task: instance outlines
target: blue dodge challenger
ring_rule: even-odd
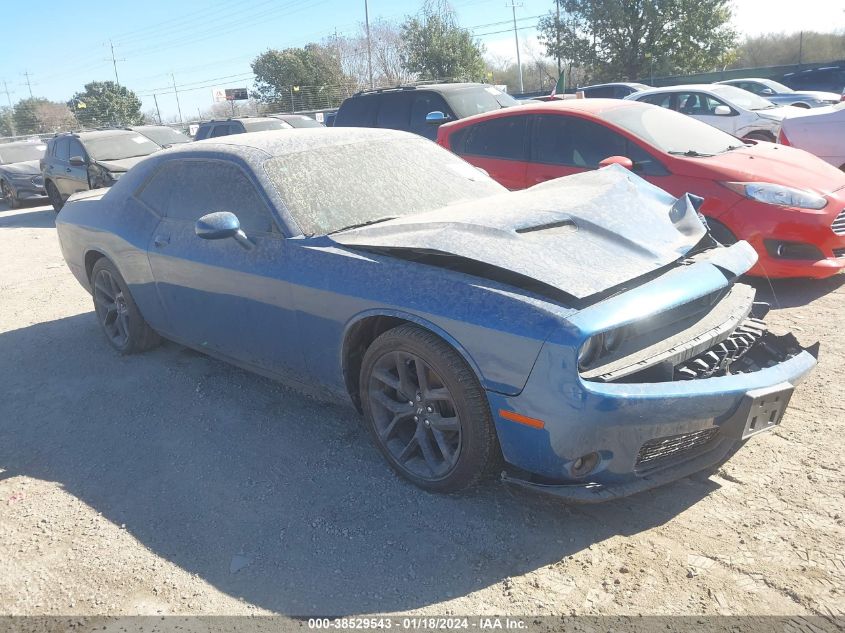
[[[305,129],[245,134],[203,141],[156,153],[135,166],[110,189],[75,195],[56,218],[63,254],[73,274],[93,296],[96,315],[111,346],[124,355],[151,349],[163,337],[322,395],[350,402],[362,413],[373,440],[393,469],[420,487],[444,493],[463,489],[496,472],[512,483],[574,501],[595,502],[631,494],[721,464],[751,436],[779,425],[795,385],[814,367],[817,348],[803,349],[791,334],[774,335],[763,322],[767,306],[754,302],[754,290],[736,280],[755,263],[755,253],[744,241],[725,248],[711,238],[691,196],[675,198],[618,166],[548,182],[520,192],[509,192],[476,169],[428,140],[397,131],[352,129]]]

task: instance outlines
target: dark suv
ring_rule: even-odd
[[[412,132],[433,140],[436,138],[439,124],[506,107],[520,105],[517,100],[491,85],[468,83],[453,83],[383,88],[359,92],[343,101],[334,120],[333,127],[366,127],[387,128]]]
[[[845,93],[845,66],[829,66],[784,74],[780,82],[796,91],[821,91],[837,93],[841,95]]]
[[[294,126],[282,120],[271,117],[245,117],[241,118],[233,118],[222,120],[213,120],[201,123],[194,137],[195,141],[216,137],[242,133],[284,129],[290,129]]]
[[[101,130],[60,134],[48,140],[44,157],[39,162],[46,192],[55,210],[59,211],[70,195],[77,192],[111,186],[125,172],[148,155],[161,149],[159,145],[143,135],[131,130]]]

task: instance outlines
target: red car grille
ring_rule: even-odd
[[[832,224],[832,229],[835,234],[840,235],[845,235],[845,209],[843,209],[838,215]]]

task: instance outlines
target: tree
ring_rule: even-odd
[[[402,52],[403,44],[400,24],[386,20],[378,20],[370,23],[370,45],[372,61],[373,78],[375,86],[394,86],[409,83],[416,76],[403,66]],[[360,24],[357,34],[351,37],[332,37],[325,40],[323,45],[333,51],[338,58],[344,75],[354,80],[358,88],[369,87],[369,78],[367,40],[364,24]]]
[[[738,48],[736,60],[730,67],[741,68],[760,66],[785,65],[803,63],[822,62],[845,59],[845,37],[839,33],[801,32],[803,33],[769,33],[747,38]]]
[[[302,48],[290,48],[282,50],[268,50],[257,57],[251,65],[256,76],[255,87],[252,96],[262,102],[270,105],[270,109],[280,109],[288,111],[314,109],[338,106],[343,97],[338,89],[351,81],[344,75],[336,53],[326,46],[311,43]]]
[[[405,70],[424,79],[449,79],[480,80],[484,75],[485,70],[482,47],[473,38],[468,30],[460,28],[455,21],[454,15],[446,2],[427,2],[422,9],[422,18],[410,17],[402,24],[402,64]]]
[[[16,132],[14,128],[13,115],[13,109],[5,106],[0,106],[0,137],[5,137],[14,136]]]
[[[65,104],[51,101],[43,98],[30,98],[19,101],[14,107],[13,118],[17,135],[52,133],[69,130],[76,126],[76,122],[71,112]]]
[[[651,76],[697,72],[723,66],[731,60],[737,34],[730,25],[731,14],[730,0],[602,0],[562,0],[560,21],[554,10],[539,21],[540,38],[549,57],[559,57],[574,65],[589,66],[593,81],[646,79]]]
[[[85,85],[83,91],[75,94],[67,104],[74,112],[77,119],[85,127],[122,126],[140,124],[144,122],[144,116],[141,110],[142,105],[141,101],[134,92],[111,81],[99,82],[95,81]]]

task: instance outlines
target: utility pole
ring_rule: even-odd
[[[22,74],[24,75],[26,79],[26,84],[28,88],[30,99],[34,98],[33,95],[31,86],[30,73],[27,71]]]
[[[561,44],[560,39],[560,0],[556,0],[557,19],[556,24],[556,42],[557,48],[556,47],[557,56],[557,65],[559,76],[560,77],[562,70],[560,51]]]
[[[520,93],[524,93],[523,75],[520,56],[520,50],[519,46],[517,24],[516,20],[515,9],[524,5],[516,3],[515,0],[511,0],[510,4],[504,6],[512,8],[513,16],[514,32],[516,48],[517,59],[519,79]]]
[[[369,21],[368,12],[368,0],[364,0],[365,10],[365,19],[367,42],[368,71],[369,77],[370,88],[373,89],[374,85],[372,65],[371,48],[371,42]]]
[[[6,81],[4,79],[3,83],[4,91],[6,95],[9,106],[9,121],[11,132],[12,137],[16,136],[15,128],[14,127],[13,108],[10,95],[11,95],[8,89]]]
[[[109,40],[109,44],[111,53],[111,60],[113,64],[114,71],[115,77],[115,82],[118,87],[120,86],[117,69],[116,62],[119,61],[125,61],[125,59],[121,59],[119,60],[115,58],[114,47],[112,40]]]
[[[154,92],[153,96],[156,108],[158,119],[160,125],[162,124],[162,120],[159,107],[157,100],[157,96]]]
[[[175,98],[176,96],[177,108],[179,117],[180,125],[183,121],[183,119],[177,90],[175,81],[175,77],[173,73],[171,73],[172,82]]]
[[[799,56],[798,64],[800,65],[802,64],[803,50],[803,29],[800,33],[799,38],[799,53],[798,58]]]

